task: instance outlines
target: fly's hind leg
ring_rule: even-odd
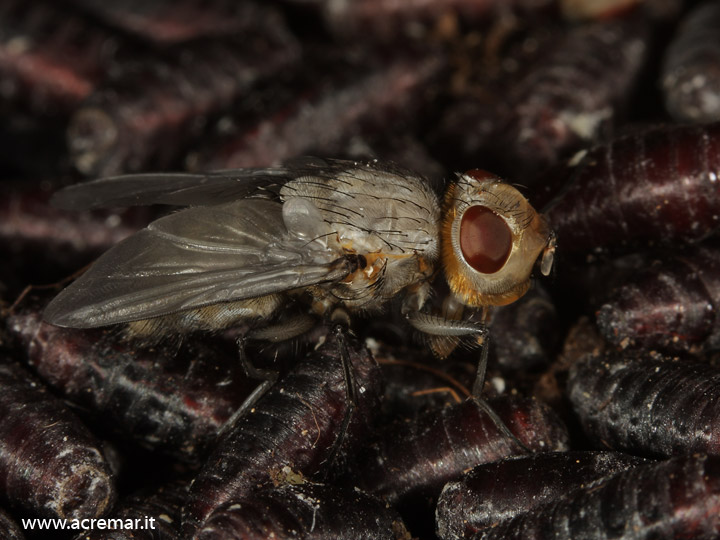
[[[225,423],[220,431],[219,436],[222,435],[250,410],[252,409],[257,402],[277,381],[279,375],[279,371],[258,368],[254,366],[248,358],[246,353],[247,337],[242,335],[237,341],[240,363],[243,370],[248,377],[252,379],[260,380],[260,383],[243,402]]]
[[[243,402],[223,426],[221,434],[254,406],[257,402],[277,381],[279,377],[279,371],[272,369],[265,369],[256,367],[247,356],[246,349],[248,340],[263,340],[273,342],[279,342],[296,338],[312,329],[317,323],[315,318],[304,314],[300,314],[281,323],[260,328],[249,333],[237,339],[238,354],[240,363],[243,370],[248,377],[261,382]]]

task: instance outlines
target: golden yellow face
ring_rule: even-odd
[[[550,272],[555,245],[554,236],[545,218],[536,212],[518,190],[490,173],[474,169],[462,175],[447,191],[444,204],[444,219],[441,233],[443,266],[451,291],[466,305],[476,307],[506,305],[520,298],[529,288],[532,269],[538,257],[542,254],[541,272],[546,275]]]

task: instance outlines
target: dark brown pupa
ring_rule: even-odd
[[[583,539],[592,540],[605,540],[609,538],[622,538],[636,540],[664,538],[688,538],[709,540],[717,537],[720,532],[720,464],[716,458],[699,455],[676,457],[667,461],[637,466],[620,473],[599,485],[579,493],[573,493],[559,501],[545,506],[494,527],[483,530],[472,536],[473,540],[500,540],[553,538],[559,540]]]
[[[246,376],[238,362],[236,348],[232,345],[226,348],[196,339],[187,339],[179,346],[170,344],[148,348],[123,339],[121,334],[106,329],[88,331],[58,328],[43,322],[41,309],[28,308],[19,310],[8,318],[8,329],[20,338],[27,353],[29,363],[43,379],[64,397],[82,408],[89,419],[101,422],[108,433],[186,462],[198,462],[208,453],[222,427],[258,383]]]
[[[213,512],[193,538],[197,540],[249,540],[255,538],[287,538],[325,540],[362,540],[370,538],[380,540],[408,540],[410,536],[398,514],[384,502],[358,489],[342,488],[331,485],[305,482],[300,483],[266,487],[236,501],[225,504]]]
[[[701,451],[711,455],[720,455],[720,369],[708,363],[690,359],[674,360],[652,357],[649,353],[633,354],[614,354],[604,355],[588,355],[574,364],[570,371],[567,391],[574,410],[578,416],[588,438],[598,446],[654,457],[665,457]]]
[[[613,291],[600,307],[596,314],[598,328],[605,339],[614,345],[623,348],[685,352],[713,351],[720,342],[720,316],[717,311],[720,304],[720,252],[717,243],[711,242],[677,252],[644,256],[644,266],[635,272]]]
[[[75,415],[28,372],[18,365],[4,358],[0,366],[0,480],[0,492],[7,501],[32,515],[50,518],[98,518],[111,507],[116,497],[114,477],[100,449],[99,443]]]
[[[409,122],[436,94],[435,87],[447,71],[448,60],[444,54],[397,53],[389,57],[343,51],[344,65],[337,67],[332,61],[338,51],[323,51],[317,55],[307,54],[305,62],[297,67],[292,77],[286,76],[254,91],[250,98],[237,104],[234,111],[220,119],[215,128],[217,134],[200,143],[186,158],[187,166],[194,170],[207,170],[276,165],[305,154],[324,155],[362,133],[386,133],[390,124]]]
[[[446,484],[439,498],[436,510],[437,535],[444,540],[456,540],[469,537],[481,530],[495,526],[499,523],[536,510],[540,506],[568,497],[571,493],[594,488],[615,474],[648,461],[641,458],[616,452],[577,451],[540,453],[524,456],[518,456],[478,466],[468,472],[459,480]]]
[[[19,103],[38,114],[63,115],[70,113],[78,104],[95,90],[115,64],[115,57],[121,39],[99,25],[94,24],[66,7],[60,8],[54,2],[7,0],[0,11],[0,78],[3,99]]]
[[[433,509],[444,484],[461,476],[464,471],[477,465],[531,452],[566,450],[569,436],[564,425],[546,405],[534,399],[513,397],[502,397],[483,403],[471,398],[452,406],[426,411],[407,422],[398,421],[385,427],[366,448],[361,451],[346,481],[382,498],[397,508],[411,531],[432,530]],[[498,423],[504,423],[506,430],[501,429]],[[490,408],[497,414],[494,420]]]
[[[546,213],[558,236],[558,243],[566,254],[611,253],[651,245],[675,246],[704,239],[714,233],[720,223],[720,122],[703,126],[683,126],[669,125],[618,138],[607,144],[590,149],[568,171],[569,181],[555,202],[551,204]]]
[[[159,0],[118,0],[111,2],[105,2],[101,0],[71,0],[72,4],[103,20],[109,25],[133,34],[155,44],[168,46],[201,38],[230,36],[247,31],[251,25],[264,26],[282,23],[278,13],[267,4],[250,1],[235,2],[231,0],[215,0],[200,2],[192,0],[181,1]]]
[[[180,527],[181,509],[187,494],[189,482],[181,480],[176,480],[156,488],[131,495],[120,500],[112,512],[107,515],[107,528],[92,527],[75,537],[74,540],[180,540]]]
[[[567,28],[553,48],[534,64],[526,75],[509,89],[506,98],[508,102],[507,116],[487,142],[498,162],[497,171],[519,182],[533,183],[539,172],[587,145],[595,142],[618,121],[634,87],[646,59],[649,46],[648,22],[640,17],[627,17],[621,19],[588,23]]]
[[[194,481],[184,510],[183,531],[188,534],[202,524],[215,509],[227,502],[246,497],[255,489],[272,481],[274,476],[286,466],[308,478],[320,474],[330,475],[330,466],[337,466],[336,460],[345,461],[345,456],[336,453],[339,437],[345,453],[354,449],[369,432],[373,411],[378,410],[381,391],[380,370],[367,349],[336,334],[329,334],[326,341],[314,352],[298,362],[288,374],[268,390],[266,394],[229,428]],[[351,413],[341,362],[341,355],[348,355],[358,401]],[[350,412],[349,422],[344,433],[341,426]]]
[[[709,1],[696,6],[683,19],[665,54],[661,81],[666,110],[677,122],[706,123],[720,120],[720,5],[713,1]]]
[[[176,50],[149,53],[142,59],[124,63],[119,75],[98,88],[75,110],[68,125],[67,142],[73,164],[81,172],[88,175],[108,175],[170,166],[193,138],[200,135],[207,116],[225,110],[244,95],[255,82],[285,69],[298,59],[299,54],[298,43],[285,27],[279,25],[269,29],[254,29],[254,36],[244,35],[232,41],[206,41],[194,42]]]

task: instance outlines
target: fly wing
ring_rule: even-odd
[[[56,207],[69,210],[82,210],[106,207],[117,207],[162,204],[181,206],[199,206],[220,204],[246,197],[259,190],[265,189],[272,192],[294,176],[288,169],[282,168],[266,169],[240,169],[199,174],[187,173],[153,173],[125,175],[100,179],[67,187],[53,195],[51,202]]]
[[[301,157],[290,161],[285,167],[236,169],[202,173],[152,173],[125,175],[105,178],[70,186],[53,195],[52,204],[57,207],[69,210],[82,210],[104,207],[116,207],[161,204],[181,206],[201,206],[222,204],[261,192],[274,196],[287,181],[303,176],[334,177],[345,171],[360,168],[405,174],[416,174],[386,162],[381,165],[374,162],[361,163],[350,161],[308,157]]]
[[[244,199],[217,206],[189,208],[159,219],[105,253],[87,272],[58,295],[47,307],[44,316],[47,321],[58,326],[89,328],[151,318],[207,305],[260,296],[342,279],[350,273],[347,262],[338,253],[317,242],[307,242],[288,233],[283,221],[281,203],[262,199]]]

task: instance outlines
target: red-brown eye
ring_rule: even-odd
[[[486,207],[478,205],[469,208],[463,215],[460,226],[460,247],[464,258],[470,266],[479,272],[487,274],[495,273],[503,267],[509,256],[512,248],[512,233],[505,220]]]

